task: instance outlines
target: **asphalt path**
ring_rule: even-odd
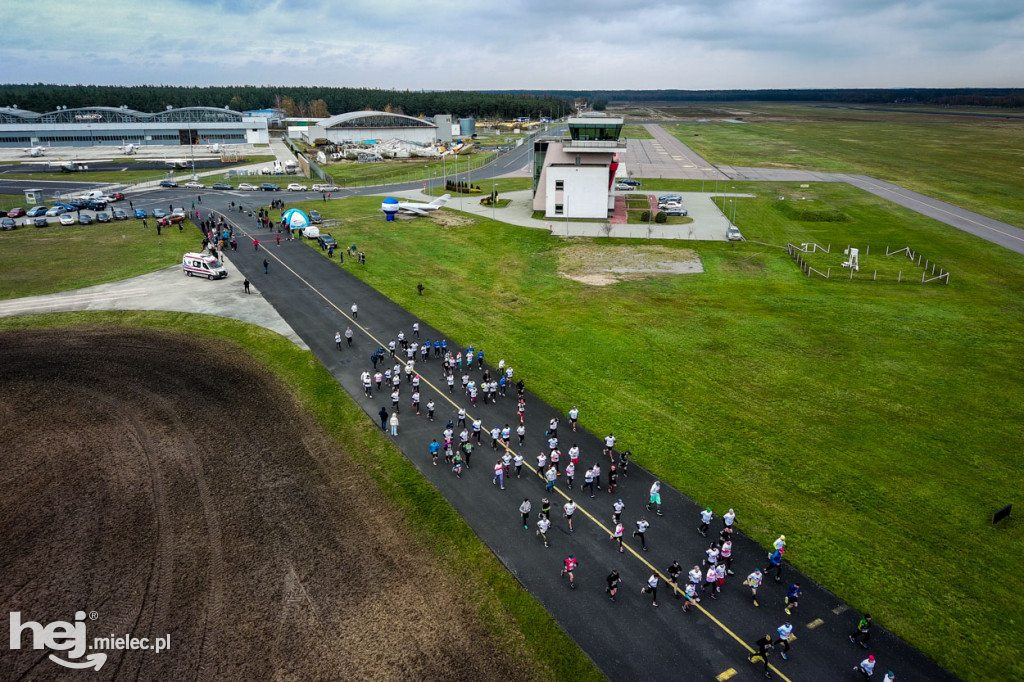
[[[687,571],[702,559],[710,541],[697,534],[699,506],[668,486],[662,488],[664,517],[644,510],[653,477],[634,463],[615,496],[606,491],[608,459],[602,452],[602,430],[581,414],[582,431],[571,433],[567,418],[528,391],[523,478],[508,480],[504,491],[491,483],[496,454],[486,434],[461,480],[442,463],[433,467],[426,448],[462,406],[485,427],[516,425],[514,388],[496,404],[472,406],[459,387],[450,395],[442,380],[438,358],[416,365],[423,378],[422,405],[432,398],[438,406],[434,423],[411,412],[409,386],[403,377],[399,434],[394,440],[431,485],[439,489],[514,576],[531,591],[611,680],[761,679],[761,665],[747,662],[752,643],[787,620],[783,603],[786,587],[794,580],[802,585],[805,595],[792,619],[797,637],[788,662],[772,656],[778,680],[856,680],[853,667],[869,653],[876,655],[880,671],[892,668],[901,680],[950,680],[955,678],[876,624],[869,652],[846,639],[860,615],[821,587],[786,566],[781,585],[767,580],[760,593],[760,608],[755,608],[741,580],[755,567],[766,565],[767,551],[739,533],[734,542],[734,569],[719,600],[705,599],[697,610],[686,614],[663,586],[659,591],[659,608],[640,589],[655,568],[662,575],[674,559]],[[372,369],[369,354],[404,330],[408,339],[415,317],[349,273],[350,268],[375,267],[373,243],[357,245],[368,257],[364,267],[348,257],[342,267],[300,241],[273,242],[277,233],[255,230],[249,216],[235,222],[239,250],[228,255],[234,265],[255,284],[375,424],[382,404],[391,412],[389,391],[365,397],[358,375]],[[557,415],[561,421],[558,432],[563,453],[575,441],[582,451],[575,490],[567,491],[563,480],[550,498],[554,514],[548,549],[533,531],[545,486],[533,472],[549,420]],[[612,501],[621,496],[625,503],[626,553],[619,554],[610,538]],[[579,490],[583,467],[602,463],[602,487],[593,498]],[[651,522],[647,552],[628,534],[642,514]],[[579,561],[575,591],[559,575],[563,559],[572,553]],[[560,508],[570,494],[578,504],[575,534],[569,533]],[[616,568],[624,580],[616,603],[605,594],[605,576]],[[336,349],[333,335],[351,325],[355,333],[353,348]],[[528,530],[522,527],[518,506],[528,496],[535,510]],[[209,195],[202,210],[226,209],[227,194]],[[422,339],[440,339],[445,334],[420,322]],[[741,531],[745,521],[742,500],[736,500],[737,526]],[[799,555],[801,539],[789,536],[790,556]],[[151,204],[160,205],[169,198],[165,194],[152,196]],[[241,286],[241,282],[224,280],[214,286]],[[351,303],[358,303],[358,318],[351,318]],[[486,338],[476,345],[487,353]],[[255,250],[249,236],[263,243]],[[409,288],[416,287],[415,275],[410,275]],[[482,373],[474,369],[470,374],[477,381]],[[269,262],[269,274],[263,272],[264,258]],[[225,212],[234,222],[239,213]],[[444,295],[427,289],[425,296]],[[449,338],[449,349],[460,349]],[[517,359],[505,358],[514,368]],[[270,200],[262,194],[251,199]]]

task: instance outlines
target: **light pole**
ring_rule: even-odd
[[[733,211],[731,223],[733,225],[735,225],[736,200],[736,199],[735,195],[732,200],[733,202]],[[732,186],[731,190],[735,190],[735,186]]]

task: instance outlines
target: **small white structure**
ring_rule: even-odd
[[[843,254],[848,256],[848,260],[842,263],[842,267],[846,268],[850,268],[855,271],[859,272],[859,249],[851,247],[846,248]]]

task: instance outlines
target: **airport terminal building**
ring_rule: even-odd
[[[62,108],[48,113],[37,113],[12,107],[0,107],[0,147],[121,145],[128,143],[140,145],[237,144],[269,143],[267,119],[246,116],[240,112],[212,107],[171,108],[155,113],[145,113],[123,107]]]
[[[425,120],[410,116],[379,111],[356,111],[333,116],[307,128],[303,134],[311,145],[316,139],[325,139],[334,144],[369,142],[380,142],[390,140],[398,140],[424,145],[434,143],[438,138],[438,126]]]

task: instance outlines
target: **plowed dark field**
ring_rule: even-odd
[[[416,543],[376,488],[296,405],[281,383],[249,357],[227,345],[157,333],[75,329],[71,332],[11,332],[0,334],[0,612],[20,611],[22,622],[72,621],[76,610],[96,613],[86,624],[89,636],[171,637],[169,652],[107,650],[108,659],[99,672],[64,669],[46,658],[51,651],[31,649],[31,632],[24,632],[21,651],[2,650],[0,679],[286,680],[364,680],[521,679],[532,675],[515,664],[478,620],[453,577],[440,570],[430,552]]]

